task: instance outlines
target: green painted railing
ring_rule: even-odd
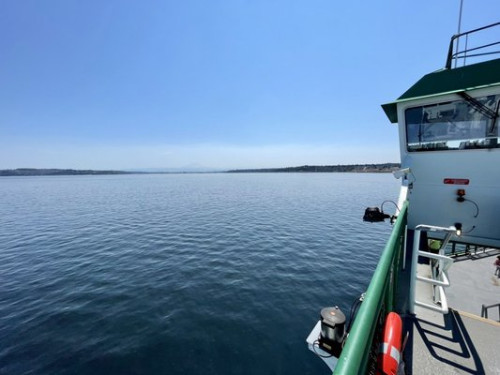
[[[338,375],[353,375],[366,374],[368,370],[369,360],[376,331],[379,326],[381,312],[384,317],[386,312],[393,311],[394,307],[394,298],[397,291],[397,276],[402,258],[404,234],[407,220],[407,203],[405,203],[394,226],[390,237],[385,247],[366,293],[366,295],[353,324],[333,374]]]

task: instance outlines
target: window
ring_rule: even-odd
[[[407,141],[408,151],[434,151],[483,148],[500,148],[499,142],[498,121],[499,103],[500,95],[495,95],[479,98],[473,98],[464,93],[461,100],[411,108],[405,111]]]

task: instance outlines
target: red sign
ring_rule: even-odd
[[[443,184],[460,185],[468,185],[470,181],[469,179],[457,178],[445,178],[443,182],[445,183]]]

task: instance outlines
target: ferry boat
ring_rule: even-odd
[[[424,76],[395,101],[382,106],[391,123],[398,123],[401,161],[401,169],[393,174],[402,180],[400,194],[394,214],[390,215],[377,207],[367,209],[363,220],[373,222],[391,219],[393,229],[367,290],[352,307],[348,317],[336,306],[321,309],[320,319],[307,338],[309,349],[319,356],[335,374],[500,374],[500,279],[495,264],[500,255],[500,135],[499,128],[500,102],[500,60],[495,49],[499,47],[500,22],[452,36],[444,68]]]

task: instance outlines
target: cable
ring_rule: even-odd
[[[477,211],[475,215],[474,214],[474,218],[477,218],[479,214],[479,208],[477,204],[473,201],[469,199],[464,198],[464,200],[470,202],[475,205]]]
[[[323,355],[317,352],[315,348],[317,347],[320,348],[319,345],[319,341],[317,340],[315,341],[314,341],[312,345],[313,351],[315,354],[322,358],[329,358],[333,356],[333,354],[327,355]]]
[[[381,206],[381,210],[383,213],[383,207],[385,203],[390,203],[394,204],[394,205],[397,209],[400,213],[401,212],[400,208],[398,206],[394,201],[390,200],[386,200],[382,202]]]
[[[346,332],[349,332],[356,313],[360,305],[364,299],[364,293],[362,293],[361,296],[356,298],[353,302],[351,306],[349,320],[348,324],[346,328]]]
[[[477,226],[472,226],[472,228],[470,230],[466,231],[462,231],[462,234],[467,234],[473,231],[476,227]]]

